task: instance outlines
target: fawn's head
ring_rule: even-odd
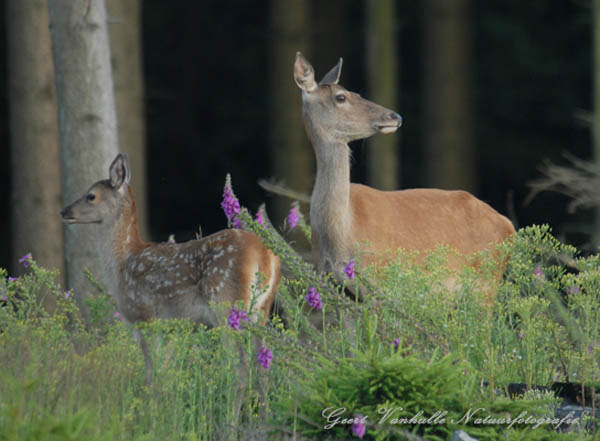
[[[377,133],[394,133],[401,125],[402,119],[399,114],[384,107],[363,98],[338,84],[341,73],[342,63],[341,57],[336,66],[327,73],[318,84],[315,80],[315,75],[313,67],[299,51],[296,55],[294,69],[294,78],[297,85],[302,91],[304,120],[309,137],[317,136],[330,141],[338,141],[347,142],[372,136]]]
[[[64,222],[71,224],[74,223],[100,223],[111,224],[115,223],[123,209],[124,204],[131,203],[131,198],[128,184],[130,177],[127,156],[120,153],[111,164],[109,170],[109,179],[99,181],[92,185],[89,189],[82,197],[63,209],[60,213]]]

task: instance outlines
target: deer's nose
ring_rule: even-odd
[[[391,120],[393,121],[397,121],[398,126],[401,126],[402,124],[402,116],[395,112],[390,112],[387,117]]]

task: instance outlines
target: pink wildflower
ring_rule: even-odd
[[[344,272],[349,279],[352,280],[354,279],[355,275],[355,264],[354,260],[350,260],[346,267],[344,268]]]
[[[297,225],[300,219],[300,214],[298,209],[295,205],[291,207],[291,208],[287,218],[287,222],[290,229],[294,229]]]
[[[238,229],[242,229],[243,228],[243,224],[241,220],[239,218],[235,217],[232,222],[234,228]]]
[[[259,348],[258,356],[257,357],[259,362],[263,367],[264,368],[268,370],[272,361],[273,355],[271,350],[264,347]]]
[[[32,258],[32,254],[30,253],[28,253],[19,259],[19,263],[22,263],[25,268],[26,266],[26,268],[30,266],[30,262]]]
[[[355,414],[355,421],[353,425],[352,426],[352,433],[360,439],[362,439],[365,434],[366,430],[366,425],[365,427],[364,420],[366,418],[359,414]]]
[[[263,226],[265,225],[265,221],[263,213],[261,208],[260,207],[256,214],[255,220],[259,225]]]
[[[322,304],[319,293],[318,292],[315,287],[311,286],[310,288],[309,286],[308,292],[305,298],[306,302],[313,308],[317,310],[321,310],[322,308]]]
[[[226,177],[223,195],[223,200],[221,204],[222,209],[223,209],[228,221],[231,222],[234,217],[240,213],[240,205],[238,200],[234,194],[232,189],[231,182],[231,178],[229,174]]]
[[[241,320],[248,322],[248,317],[246,312],[233,307],[228,318],[228,324],[232,329],[237,330],[241,329]]]

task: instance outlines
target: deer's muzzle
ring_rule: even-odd
[[[402,124],[402,116],[395,112],[390,112],[381,119],[381,120],[377,122],[374,126],[377,131],[384,134],[394,133]]]

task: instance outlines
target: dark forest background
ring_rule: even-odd
[[[592,138],[585,114],[592,111],[593,73],[593,25],[592,2],[583,0],[477,1],[451,1],[458,8],[449,12],[436,1],[393,1],[396,74],[393,100],[405,123],[398,134],[388,135],[398,156],[398,188],[441,186],[467,188],[520,226],[548,223],[562,240],[584,247],[589,245],[594,220],[591,211],[566,212],[567,198],[553,193],[542,193],[527,205],[523,203],[529,191],[528,182],[539,177],[538,167],[546,160],[565,164],[564,151],[585,159],[592,159]],[[280,202],[257,185],[259,179],[272,177],[293,189],[309,193],[314,175],[312,149],[300,132],[309,163],[300,165],[285,140],[288,130],[280,108],[287,105],[279,99],[289,93],[299,119],[301,96],[291,76],[295,52],[301,48],[321,78],[342,56],[344,63],[340,84],[386,106],[370,89],[369,68],[382,60],[369,60],[369,33],[374,31],[367,12],[372,2],[331,0],[278,1],[208,0],[197,2],[146,0],[141,4],[141,18],[148,211],[149,234],[153,240],[164,241],[173,232],[179,242],[193,237],[200,224],[205,235],[227,226],[220,205],[225,173],[231,173],[236,194],[253,211],[264,201],[276,225],[282,221],[288,201]],[[9,149],[7,56],[6,33],[0,32],[0,143],[4,157],[0,164],[0,267],[14,268],[10,224],[11,176],[21,170],[10,166],[18,149]],[[432,115],[453,115],[468,110],[467,139],[472,145],[455,179],[440,179],[455,146],[436,141],[438,126],[432,125]],[[369,151],[378,147],[362,141],[353,145],[353,181],[371,183],[374,178],[368,171]],[[459,70],[443,71],[437,59],[457,47],[467,54]],[[458,14],[459,32],[447,34],[434,24],[448,14]],[[458,103],[444,98],[444,87],[457,83],[467,88]],[[303,181],[290,182],[288,168],[302,170]],[[0,0],[0,23],[7,23],[5,0]],[[104,176],[90,176],[90,183]]]

